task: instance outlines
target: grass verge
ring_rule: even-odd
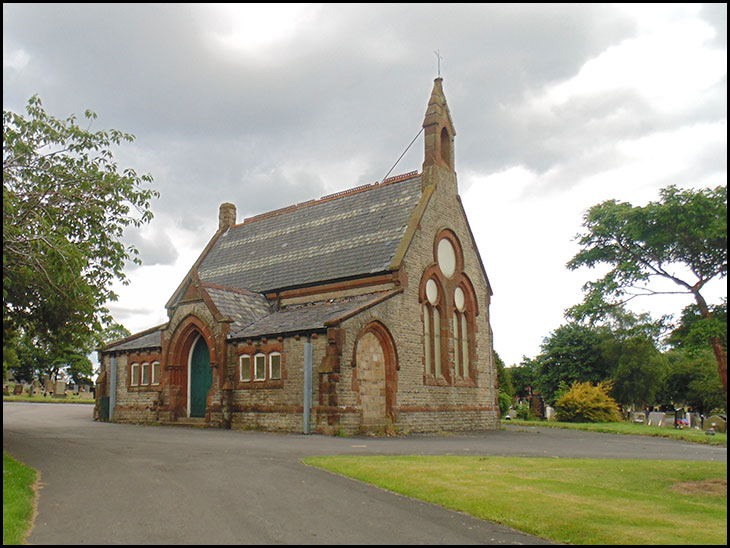
[[[725,463],[591,459],[559,459],[443,456],[372,457],[330,456],[303,459],[304,463],[379,486],[388,490],[498,523],[557,542],[579,544],[727,544],[727,468]]]
[[[582,430],[607,433],[638,435],[671,438],[696,443],[718,445],[727,447],[727,433],[717,433],[713,435],[707,435],[704,431],[695,429],[686,429],[662,428],[651,426],[624,422],[606,423],[570,423],[554,421],[541,421],[511,420],[502,422],[503,426],[510,424],[514,425]]]
[[[16,545],[23,544],[30,530],[34,514],[36,497],[35,486],[37,479],[37,471],[21,463],[4,453],[3,454],[3,545]]]
[[[3,401],[16,402],[50,403],[72,403],[95,404],[95,399],[82,399],[76,395],[68,396],[65,398],[56,398],[40,396],[3,396]]]

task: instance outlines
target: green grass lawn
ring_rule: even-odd
[[[4,453],[3,458],[3,545],[12,545],[23,544],[28,533],[33,519],[36,495],[34,488],[37,477],[36,471],[21,463]]]
[[[727,446],[727,433],[717,433],[713,435],[707,435],[705,431],[694,429],[686,429],[662,428],[640,424],[624,422],[602,423],[570,423],[554,421],[539,421],[511,420],[502,422],[502,426],[511,424],[515,425],[573,429],[607,433],[639,435],[671,438],[696,443]]]
[[[302,459],[305,463],[376,485],[395,492],[503,524],[522,531],[562,543],[583,544],[727,544],[727,463],[672,461],[649,461],[594,459],[570,459],[436,456],[382,457],[331,456]]]
[[[14,394],[9,396],[3,396],[3,401],[27,402],[44,403],[74,403],[95,404],[95,399],[81,399],[81,397],[77,395],[69,395],[64,398],[58,398],[46,397],[39,395],[34,396],[22,395],[15,396]]]

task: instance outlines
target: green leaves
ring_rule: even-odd
[[[61,121],[45,113],[38,96],[28,100],[26,117],[9,111],[3,111],[3,308],[4,331],[21,330],[50,343],[83,339],[111,320],[104,305],[116,297],[109,287],[114,279],[125,280],[124,263],[137,252],[132,248],[127,249],[120,241],[126,226],[139,226],[150,221],[152,217],[150,201],[160,194],[150,187],[151,175],[138,175],[132,168],[121,170],[114,159],[112,148],[134,140],[133,136],[114,129],[93,131],[89,128],[97,115],[86,110],[89,129],[80,127],[73,115]]]
[[[727,197],[726,186],[696,191],[679,189],[671,186],[661,191],[661,200],[642,207],[636,207],[613,200],[601,203],[591,208],[584,218],[584,233],[577,235],[581,250],[568,262],[567,267],[572,270],[586,266],[591,268],[606,264],[611,268],[601,279],[588,283],[584,288],[587,297],[582,306],[570,311],[575,317],[583,317],[600,313],[602,305],[624,303],[638,296],[669,292],[650,286],[651,279],[658,277],[670,280],[679,286],[675,292],[697,294],[710,279],[724,277],[727,273]],[[676,274],[678,266],[688,274]]]
[[[661,191],[661,200],[640,208],[613,200],[593,206],[584,217],[584,232],[577,237],[581,249],[566,265],[571,270],[586,266],[592,268],[602,265],[609,266],[609,271],[601,278],[587,283],[584,287],[585,296],[584,301],[568,310],[567,315],[578,320],[586,320],[592,324],[609,316],[611,311],[640,296],[675,293],[684,293],[692,295],[697,305],[699,315],[706,320],[696,326],[695,333],[702,333],[713,346],[718,362],[718,373],[726,390],[726,357],[712,312],[701,292],[709,281],[727,276],[727,188],[683,190],[670,186]],[[669,291],[654,283],[656,279],[669,280],[675,284],[675,291]]]

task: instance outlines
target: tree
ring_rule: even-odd
[[[618,402],[624,406],[634,405],[638,406],[653,405],[656,401],[656,396],[662,388],[667,369],[667,361],[656,348],[650,339],[639,336],[635,336],[628,339],[619,341],[617,351],[617,364],[612,380],[611,396]]]
[[[609,329],[604,327],[599,328],[582,325],[572,322],[557,329],[546,338],[541,347],[541,353],[536,359],[538,366],[538,376],[537,383],[544,400],[550,404],[554,403],[561,391],[561,385],[568,386],[576,382],[597,383],[611,378],[615,369],[615,361],[606,356],[606,349],[613,341],[613,336]]]
[[[38,97],[34,96],[27,102],[27,117],[3,110],[3,340],[16,341],[28,336],[34,345],[61,355],[68,349],[84,349],[92,334],[101,332],[104,325],[112,322],[105,303],[117,299],[109,286],[115,278],[127,283],[123,268],[128,259],[139,263],[134,246],[126,248],[120,240],[126,226],[139,226],[151,220],[150,200],[158,196],[158,191],[143,187],[153,182],[150,175],[139,175],[132,169],[120,170],[113,157],[112,148],[135,139],[132,135],[115,130],[93,131],[79,127],[75,116],[60,120],[46,114]],[[90,125],[97,115],[88,110],[85,115]]]
[[[666,403],[672,403],[676,406],[688,406],[701,413],[708,414],[719,408],[723,408],[725,403],[724,399],[723,388],[717,376],[714,364],[714,356],[711,350],[706,348],[689,350],[683,349],[673,349],[665,354],[665,359],[669,362],[663,397]]]
[[[74,344],[62,341],[52,344],[25,331],[18,340],[13,341],[12,346],[17,355],[16,362],[9,367],[17,381],[30,382],[34,379],[41,379],[45,378],[54,379],[61,373],[68,375],[77,384],[83,381],[90,382],[93,372],[93,366],[89,356],[93,351],[107,343],[130,335],[129,331],[121,324],[111,323],[100,333],[90,331],[85,339],[77,339]]]
[[[702,290],[711,280],[724,278],[727,273],[727,187],[698,190],[680,190],[673,186],[661,190],[661,200],[642,207],[612,200],[593,206],[584,217],[584,232],[578,236],[581,249],[566,265],[572,270],[585,266],[609,265],[610,271],[604,276],[583,286],[586,295],[583,303],[571,309],[570,313],[574,318],[599,317],[615,306],[624,304],[638,296],[674,293],[689,294],[694,298],[700,317],[713,320],[713,311],[702,295]],[[724,390],[727,394],[726,355],[722,339],[713,332],[707,339],[712,347],[717,363],[718,373]],[[674,283],[674,291],[661,290],[655,281],[659,279],[668,280]],[[678,268],[686,270],[686,274],[677,273]]]
[[[685,349],[691,352],[705,348],[707,340],[712,336],[720,337],[725,352],[727,352],[727,304],[726,299],[722,304],[710,306],[711,317],[703,318],[699,311],[697,305],[689,305],[683,311],[677,326],[669,335],[666,342],[671,346],[678,349]]]
[[[517,366],[510,367],[510,375],[514,390],[514,395],[522,399],[528,399],[532,397],[537,380],[537,372],[538,366],[535,360],[523,356],[521,363]]]

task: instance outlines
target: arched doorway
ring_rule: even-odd
[[[362,412],[362,426],[366,428],[377,427],[386,424],[390,421],[395,421],[395,411],[397,387],[397,357],[393,340],[390,334],[383,324],[376,322],[372,322],[363,331],[356,343],[355,357],[360,400]]]
[[[212,370],[210,366],[210,352],[203,336],[199,334],[192,346],[189,357],[188,366],[188,396],[189,417],[205,417],[207,402],[207,396],[212,384]]]

